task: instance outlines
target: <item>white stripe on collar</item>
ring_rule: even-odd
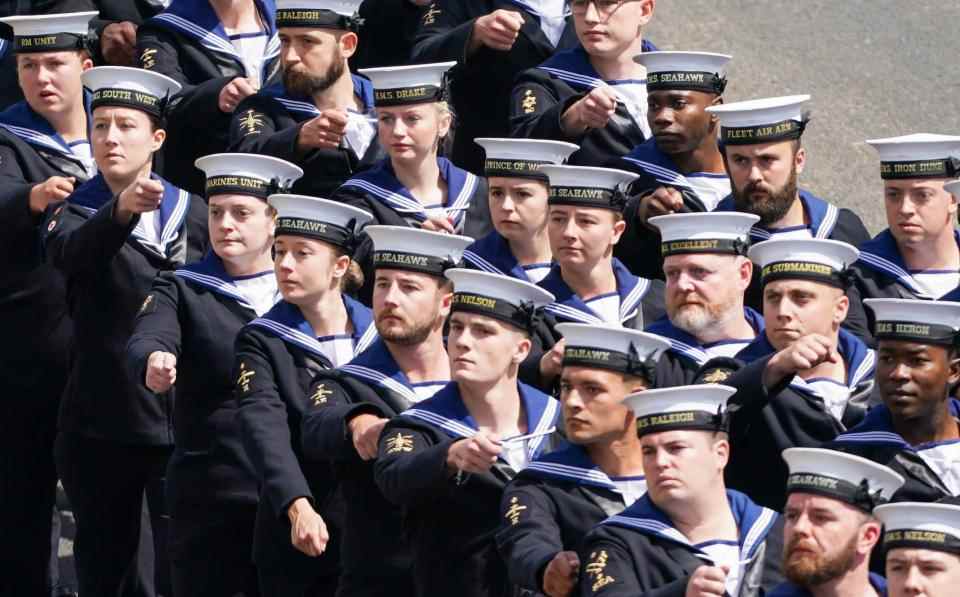
[[[420,401],[413,389],[408,387],[402,383],[375,370],[363,366],[352,364],[340,366],[340,370],[345,373],[374,382],[383,387],[402,396],[412,405]]]
[[[671,338],[665,338],[670,342],[672,350],[685,355],[695,362],[700,366],[709,360],[709,355],[703,350],[678,340]]]
[[[261,317],[252,321],[249,325],[258,326],[270,331],[279,336],[283,339],[299,346],[327,360],[327,356],[323,351],[321,345],[316,339],[298,330],[281,323]]]
[[[319,109],[313,104],[306,102],[279,97],[275,97],[273,98],[290,111],[306,113],[312,116],[316,116],[320,114]]]
[[[933,299],[922,285],[917,282],[911,274],[894,263],[880,256],[873,253],[863,251],[860,254],[859,259],[888,274],[913,292],[917,297],[927,299]]]
[[[655,176],[659,182],[667,183],[685,187],[692,189],[694,188],[684,175],[680,173],[654,163],[641,160],[635,158],[625,157],[624,160],[634,163]]]
[[[553,75],[562,80],[582,85],[586,85],[592,87],[599,87],[603,82],[602,80],[577,73],[553,67],[540,66],[539,68]]]
[[[530,433],[540,434],[529,442],[527,451],[529,459],[533,459],[542,444],[550,436],[546,432],[553,426],[559,406],[559,402],[551,398],[549,399],[543,412],[536,426],[535,430]]]
[[[239,56],[234,47],[230,43],[211,32],[204,29],[184,18],[174,14],[164,12],[154,17],[155,19],[168,22],[170,24],[191,33],[199,38],[202,45],[210,50],[227,54],[239,59]]]
[[[638,282],[622,301],[620,307],[620,311],[621,323],[631,318],[635,315],[638,306],[650,285],[650,281],[639,277]]]
[[[529,464],[527,469],[538,471],[552,475],[577,480],[589,481],[603,486],[614,491],[617,487],[608,476],[600,470],[596,469],[590,469],[557,463],[536,461]]]
[[[358,340],[354,349],[354,357],[368,348],[378,337],[378,333],[376,327],[372,321]]]
[[[492,273],[503,275],[508,275],[475,252],[466,249],[462,254],[464,260],[471,263],[477,267],[478,269]]]
[[[144,221],[140,219],[131,234],[142,244],[155,249],[161,254],[165,255],[167,247],[177,236],[186,214],[189,204],[190,194],[186,191],[181,189],[178,193],[175,208],[170,214],[161,233],[159,244],[153,242],[146,232]]]
[[[0,126],[29,143],[46,147],[55,150],[59,153],[78,159],[67,146],[63,146],[50,136],[31,129],[14,125],[4,123],[0,123]]]
[[[575,308],[559,303],[552,303],[544,307],[545,311],[553,313],[562,318],[592,324],[604,324],[603,320],[594,314],[585,312]]]
[[[820,224],[815,234],[815,238],[822,239],[827,239],[832,232],[838,218],[839,212],[838,208],[832,204],[828,204],[826,213]]]
[[[413,408],[402,413],[402,416],[406,416],[419,419],[436,426],[440,427],[449,432],[457,436],[467,438],[471,437],[477,433],[477,430],[457,421],[423,409]]]
[[[234,299],[243,306],[255,311],[254,307],[247,300],[234,285],[224,281],[219,278],[184,269],[178,269],[173,274],[177,276],[205,286],[230,297]]]
[[[379,186],[363,179],[350,179],[343,183],[342,187],[355,187],[368,192],[383,199],[394,207],[397,211],[404,212],[415,212],[424,213],[423,206],[417,201],[406,197],[400,194]]]

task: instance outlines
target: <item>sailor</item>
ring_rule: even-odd
[[[501,517],[497,544],[513,583],[524,589],[548,595],[571,595],[582,570],[578,554],[585,534],[605,518],[619,513],[646,491],[640,445],[632,412],[621,402],[626,395],[653,387],[657,359],[669,345],[663,338],[635,330],[577,323],[564,323],[557,326],[566,340],[559,397],[563,410],[564,431],[568,443],[530,463],[508,486],[501,500]]]
[[[633,62],[636,54],[656,49],[642,35],[653,17],[655,2],[651,0],[624,2],[617,0],[571,0],[569,3],[579,43],[572,47],[559,51],[542,63],[519,74],[514,84],[510,109],[510,133],[515,137],[559,140],[578,144],[581,148],[570,157],[570,164],[585,166],[605,166],[610,160],[624,156],[652,136],[647,117],[646,73],[642,65]]]
[[[877,508],[873,513],[884,525],[883,547],[886,553],[886,575],[890,597],[948,597],[956,593],[956,588],[960,582],[960,506],[952,503],[935,504],[910,502],[884,505]]]
[[[373,90],[369,80],[350,73],[348,61],[360,43],[356,32],[360,25],[356,15],[361,0],[279,0],[276,14],[276,23],[280,45],[280,81],[266,81],[264,87],[235,106],[230,126],[230,151],[271,155],[301,166],[306,173],[291,190],[296,193],[326,197],[352,175],[373,165],[384,156],[377,140],[376,122],[371,113],[373,109]]]
[[[257,568],[261,595],[300,596],[306,593],[333,594],[339,573],[339,545],[342,540],[342,505],[329,464],[304,460],[301,447],[300,423],[308,404],[307,390],[314,375],[320,370],[345,365],[378,338],[370,310],[344,293],[360,283],[350,257],[359,227],[370,220],[365,212],[327,200],[291,194],[274,194],[267,199],[277,213],[274,250],[274,269],[283,298],[264,315],[248,323],[237,336],[233,374],[241,438],[260,487],[260,501],[256,517],[253,554]]]
[[[360,207],[372,213],[377,224],[415,226],[428,230],[481,238],[491,231],[486,180],[460,168],[446,158],[438,157],[439,146],[452,131],[453,119],[446,96],[446,74],[455,62],[369,69],[360,71],[373,82],[379,141],[387,156],[372,167],[351,177],[331,196],[336,200]]]
[[[163,153],[163,174],[175,183],[195,193],[202,193],[206,178],[193,164],[197,158],[226,150],[232,113],[241,101],[264,86],[277,70],[280,44],[276,29],[274,0],[243,0],[239,2],[226,2],[222,0],[175,0],[161,13],[149,19],[137,29],[136,66],[172,77],[183,87],[176,106],[171,112],[169,138]]]
[[[56,447],[57,469],[76,516],[76,562],[80,593],[102,595],[129,592],[140,595],[153,595],[153,555],[138,550],[144,490],[148,498],[157,560],[166,556],[162,479],[173,442],[172,394],[155,394],[127,372],[125,350],[138,313],[153,308],[149,292],[156,275],[200,258],[208,245],[205,203],[152,173],[152,160],[165,139],[164,121],[166,101],[180,89],[175,81],[157,73],[126,67],[99,67],[84,72],[83,83],[92,93],[91,147],[100,173],[76,189],[62,205],[48,208],[44,240],[47,259],[65,275],[70,293],[70,315],[76,323],[68,381],[61,403]]]
[[[720,118],[720,138],[724,160],[730,178],[732,194],[717,205],[717,211],[738,211],[758,215],[760,220],[751,231],[752,243],[777,238],[809,238],[837,240],[857,247],[870,237],[859,217],[853,211],[833,205],[798,187],[798,178],[806,166],[806,151],[800,140],[809,120],[804,106],[811,96],[801,95],[753,100],[709,107],[706,111]],[[853,311],[844,323],[846,327],[862,338],[868,335],[866,320]],[[747,294],[747,304],[757,309],[761,308],[763,302],[757,276]],[[852,285],[847,291],[852,305],[860,305],[860,298]]]
[[[861,246],[861,256],[854,268],[859,294],[864,298],[939,299],[960,286],[960,235],[953,226],[957,218],[958,197],[946,188],[946,183],[960,174],[960,136],[915,134],[899,137],[866,141],[879,152],[884,194],[883,202],[888,228]]]
[[[66,288],[62,273],[44,263],[39,242],[41,217],[48,204],[60,202],[96,171],[88,143],[89,99],[82,90],[81,73],[92,66],[86,46],[88,23],[96,11],[45,16],[5,17],[0,22],[14,28],[13,48],[7,40],[0,41],[10,60],[3,60],[3,68],[10,67],[14,88],[26,97],[0,113],[0,268],[4,273],[0,286],[0,323],[16,341],[8,343],[0,354],[0,375],[12,395],[32,397],[28,400],[6,400],[0,410],[0,473],[0,527],[8,529],[9,537],[0,548],[0,578],[4,578],[12,595],[45,595],[50,589],[47,578],[51,543],[51,524],[57,480],[53,457],[57,410],[66,379],[71,330],[66,301]]]
[[[869,407],[880,402],[873,380],[876,367],[876,354],[854,335],[840,327],[850,306],[844,291],[849,282],[848,268],[859,255],[855,248],[839,241],[807,239],[774,239],[751,246],[748,254],[762,274],[764,331],[735,357],[746,366],[723,381],[739,391],[729,402],[738,408],[731,416],[730,433],[732,452],[726,472],[727,484],[749,495],[757,503],[781,511],[786,497],[784,489],[788,471],[778,454],[791,447],[817,447],[862,421]],[[759,470],[766,471],[761,479],[755,472]]]
[[[862,456],[894,469],[907,480],[894,497],[894,501],[933,501],[946,497],[960,495],[960,469],[956,464],[960,458],[960,402],[950,396],[960,377],[960,363],[957,359],[958,335],[960,331],[960,303],[915,299],[866,299],[866,306],[873,310],[874,324],[873,334],[877,341],[877,362],[876,381],[883,403],[871,409],[860,424],[839,436],[827,446]]]
[[[199,159],[197,166],[207,174],[208,223],[211,251],[202,259],[170,272],[162,272],[153,283],[150,306],[139,315],[126,352],[129,374],[154,393],[163,394],[175,386],[177,394],[173,415],[175,447],[166,472],[166,495],[170,510],[170,556],[174,594],[183,597],[257,595],[257,574],[250,557],[258,495],[255,474],[241,442],[233,390],[234,339],[245,324],[271,310],[279,295],[272,262],[274,211],[266,201],[273,187],[286,188],[303,173],[298,167],[272,157],[243,154],[216,154]],[[216,553],[217,566],[210,566],[209,555]]]
[[[649,256],[659,243],[655,228],[648,224],[648,218],[672,213],[712,211],[721,200],[730,194],[731,188],[718,144],[719,119],[704,109],[721,103],[727,80],[725,74],[730,55],[696,52],[656,52],[639,53],[634,59],[647,69],[648,121],[653,137],[635,148],[622,159],[615,160],[609,166],[636,172],[642,176],[631,185],[631,197],[624,214],[628,225],[623,242],[614,252],[634,272],[645,277],[659,277],[663,271]]]
[[[880,540],[881,524],[872,514],[873,508],[887,502],[904,481],[903,477],[886,467],[859,457],[831,450],[812,448],[788,448],[781,455],[790,468],[786,488],[788,494],[784,515],[784,538],[783,571],[788,580],[767,594],[771,597],[810,597],[822,595],[841,597],[886,597],[886,583],[881,575],[869,572],[871,553]]]
[[[667,315],[648,325],[644,330],[668,339],[671,344],[658,375],[658,387],[692,384],[702,366],[712,359],[734,356],[763,331],[763,317],[751,308],[744,306],[744,294],[752,278],[753,264],[746,255],[749,244],[749,232],[758,219],[754,214],[727,213],[688,213],[657,216],[650,219],[650,224],[658,229],[665,282],[665,303]],[[732,365],[716,369],[708,381],[713,383],[722,382],[724,374],[733,369]]]
[[[553,294],[557,300],[545,309],[546,321],[552,329],[560,322],[599,323],[642,330],[645,322],[654,321],[663,314],[663,286],[661,282],[636,277],[618,260],[612,256],[613,247],[619,240],[625,226],[622,210],[626,200],[625,187],[637,176],[633,173],[604,168],[547,165],[540,168],[550,179],[550,189],[547,231],[555,262],[549,273],[539,285]],[[549,387],[559,374],[563,352],[563,342],[558,342],[543,355],[540,361],[540,387]]]
[[[560,164],[578,147],[569,143],[541,140],[499,138],[479,138],[474,141],[485,150],[484,172],[487,178],[489,190],[490,217],[494,230],[468,247],[464,254],[464,260],[467,267],[513,277],[534,283],[540,282],[549,272],[553,262],[553,258],[547,233],[547,207],[549,192],[549,178],[539,170],[543,165]]]
[[[777,513],[752,502],[745,494],[724,488],[723,471],[731,448],[727,437],[725,404],[735,389],[713,383],[642,391],[627,397],[625,403],[634,413],[642,451],[647,493],[624,511],[603,521],[587,535],[580,554],[583,570],[577,595],[630,596],[656,593],[706,597],[762,595],[780,581],[780,524]]]
[[[444,342],[444,325],[450,310],[452,284],[442,273],[460,261],[464,248],[471,242],[469,238],[403,227],[371,226],[364,231],[373,239],[375,262],[372,306],[378,339],[346,366],[320,372],[311,385],[308,406],[302,422],[303,455],[312,461],[331,462],[344,497],[344,530],[341,560],[343,570],[337,594],[346,597],[369,596],[414,596],[414,584],[410,574],[412,559],[403,529],[402,510],[386,499],[374,482],[373,471],[381,432],[389,419],[426,399],[450,381],[450,367]]]
[[[436,0],[427,4],[410,58],[416,63],[456,60],[461,63],[451,74],[451,102],[459,122],[458,133],[454,139],[451,158],[461,167],[477,174],[483,172],[483,155],[472,140],[477,137],[511,137],[509,125],[510,103],[504,99],[509,97],[516,75],[539,64],[557,52],[574,47],[578,44],[568,0]]]
[[[476,270],[450,269],[445,274],[454,284],[448,339],[451,382],[431,397],[393,418],[381,432],[375,471],[376,483],[388,500],[403,507],[413,560],[412,573],[416,595],[510,596],[512,592],[505,569],[493,541],[501,518],[499,506],[506,484],[552,444],[561,409],[556,400],[517,380],[519,366],[531,348],[527,330],[537,316],[536,310],[554,298],[547,292],[527,282]]]

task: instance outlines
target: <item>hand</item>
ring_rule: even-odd
[[[429,218],[421,224],[421,229],[441,233],[455,234],[455,227],[448,217],[432,217]]]
[[[771,388],[784,379],[802,371],[807,370],[826,362],[837,363],[840,358],[830,340],[826,337],[819,334],[811,334],[799,338],[786,348],[778,352],[768,361],[763,374],[764,387]]]
[[[523,17],[518,11],[500,9],[476,19],[467,50],[467,55],[475,52],[483,45],[499,51],[509,51],[514,44],[524,23]]]
[[[548,564],[544,573],[543,587],[544,593],[550,597],[567,597],[571,595],[579,576],[580,563],[577,553],[572,551],[560,551]]]
[[[686,588],[685,597],[724,597],[726,593],[725,581],[728,571],[727,567],[719,567],[704,565],[697,568],[690,577]]]
[[[315,148],[338,148],[346,132],[349,117],[345,109],[334,108],[324,110],[317,116],[303,124],[297,138],[297,147],[300,151],[304,151]]]
[[[659,187],[653,193],[643,196],[640,200],[637,212],[637,218],[642,224],[646,225],[649,218],[679,212],[683,209],[684,204],[682,195],[676,189],[669,187]]]
[[[322,518],[312,507],[306,497],[299,497],[288,508],[288,517],[291,523],[291,543],[298,550],[311,557],[318,557],[325,551],[329,538],[328,530]]]
[[[164,191],[162,183],[147,177],[140,177],[124,190],[118,197],[115,214],[120,223],[124,225],[128,224],[134,214],[139,214],[155,210],[159,207]]]
[[[221,111],[225,113],[232,113],[240,102],[247,97],[257,92],[249,79],[242,77],[237,77],[225,85],[221,90],[218,97],[218,106]]]
[[[146,387],[155,393],[164,393],[168,391],[176,381],[177,372],[176,367],[177,361],[176,356],[170,353],[161,351],[155,351],[149,355],[147,365],[145,380]]]
[[[562,362],[565,346],[565,339],[560,339],[548,352],[544,353],[540,360],[540,372],[542,380],[549,383],[560,374],[562,367]]]
[[[561,124],[564,131],[569,134],[578,135],[583,133],[590,128],[602,128],[606,126],[609,120],[615,114],[617,103],[617,97],[614,91],[607,86],[601,86],[593,89],[586,95],[568,108],[561,118]]]
[[[137,27],[134,23],[127,21],[108,24],[104,29],[100,38],[101,52],[108,65],[136,67],[136,37]]]
[[[73,192],[76,179],[73,177],[52,176],[43,182],[33,186],[29,194],[29,209],[35,214],[42,214],[50,204],[64,200]]]
[[[456,441],[448,448],[447,461],[447,468],[452,472],[462,471],[469,473],[483,473],[489,470],[496,461],[503,448],[498,444],[500,439],[497,434],[482,430],[476,433],[473,437]]]
[[[354,417],[349,421],[348,426],[351,433],[354,446],[358,454],[362,460],[368,461],[376,458],[378,451],[378,444],[380,435],[388,419],[379,417],[375,415],[364,413]]]

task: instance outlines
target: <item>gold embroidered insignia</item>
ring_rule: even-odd
[[[149,294],[145,299],[140,308],[138,314],[143,314],[151,304],[154,298],[153,294]],[[55,224],[52,221],[51,224]],[[52,227],[48,228],[52,230]]]
[[[250,392],[250,382],[257,372],[248,370],[247,370],[245,362],[241,362],[238,378],[236,384],[238,389],[243,392]]]
[[[527,506],[521,505],[517,496],[513,496],[510,501],[510,506],[503,517],[510,521],[512,525],[516,525],[519,523],[522,512],[527,509]]]
[[[424,14],[423,19],[423,25],[431,25],[435,23],[436,17],[442,13],[441,9],[437,7],[436,3],[433,3]]]
[[[706,374],[703,378],[703,383],[716,384],[723,382],[730,376],[732,372],[726,369],[716,369]]]
[[[414,445],[412,435],[405,435],[399,432],[395,436],[391,437],[386,440],[387,454],[391,454],[401,452],[412,452]]]
[[[157,52],[157,49],[151,49],[145,49],[142,53],[140,58],[141,68],[146,69],[152,69],[156,64],[155,56]]]
[[[320,384],[314,393],[311,398],[315,407],[326,403],[329,395],[331,395],[332,391],[327,389],[324,384]]]
[[[527,89],[521,102],[521,106],[525,114],[535,113],[537,106],[537,98],[534,93],[532,89]]]
[[[258,133],[260,128],[264,125],[263,119],[259,116],[257,116],[254,110],[250,109],[245,112],[245,115],[241,118],[239,123],[241,128],[245,131],[244,136]]]
[[[601,588],[615,582],[615,578],[605,574],[605,568],[607,564],[608,556],[605,550],[591,553],[590,558],[590,562],[585,569],[586,574],[591,577],[592,585],[592,591],[596,592]]]

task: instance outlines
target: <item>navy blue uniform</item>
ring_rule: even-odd
[[[76,559],[81,593],[98,595],[113,594],[122,589],[138,595],[152,595],[152,581],[137,570],[143,493],[148,490],[159,557],[165,556],[163,526],[158,522],[163,509],[158,493],[173,440],[172,393],[156,396],[127,372],[125,350],[138,313],[152,308],[149,292],[156,275],[200,257],[207,247],[206,210],[201,200],[159,178],[165,190],[157,217],[162,225],[161,247],[146,234],[138,216],[125,226],[115,221],[116,200],[100,174],[78,188],[63,205],[49,210],[45,241],[47,257],[67,277],[69,311],[76,324],[69,378],[61,401],[56,452],[58,471],[74,509],[77,525]]]
[[[448,450],[455,441],[473,436],[478,429],[463,402],[456,384],[452,382],[431,398],[420,403],[391,420],[381,434],[375,470],[376,483],[388,500],[404,507],[413,558],[413,576],[417,596],[442,595],[460,595],[464,597],[498,597],[510,595],[511,590],[504,565],[497,553],[494,538],[500,519],[499,504],[507,483],[517,474],[502,458],[487,472],[482,474],[450,475],[446,465]],[[518,384],[527,420],[528,433],[544,432],[557,425],[560,408],[556,401],[531,387]],[[552,442],[550,436],[542,435],[527,443],[528,458],[536,457]]]
[[[151,304],[137,318],[136,329],[127,346],[127,364],[132,378],[144,382],[148,357],[157,350],[177,356],[176,398],[173,415],[176,444],[167,469],[167,501],[171,518],[171,558],[174,593],[178,596],[230,596],[240,593],[250,596],[258,594],[256,572],[252,562],[253,529],[259,492],[253,468],[242,446],[233,391],[234,339],[244,325],[256,317],[255,310],[235,285],[219,258],[212,251],[202,260],[157,277],[150,292]]]
[[[330,463],[304,459],[301,447],[301,422],[309,401],[308,390],[315,375],[333,364],[321,349],[314,333],[296,306],[281,300],[271,311],[245,326],[237,337],[233,375],[239,411],[238,415],[244,447],[253,465],[260,488],[260,501],[257,513],[254,540],[254,560],[258,567],[261,592],[265,595],[300,597],[307,590],[331,596],[338,582],[343,505]],[[328,526],[330,539],[325,552],[318,558],[308,557],[291,545],[291,532],[287,511],[291,503],[301,497],[307,497]],[[357,354],[377,337],[369,309],[344,296],[344,303],[353,326],[353,342]]]

